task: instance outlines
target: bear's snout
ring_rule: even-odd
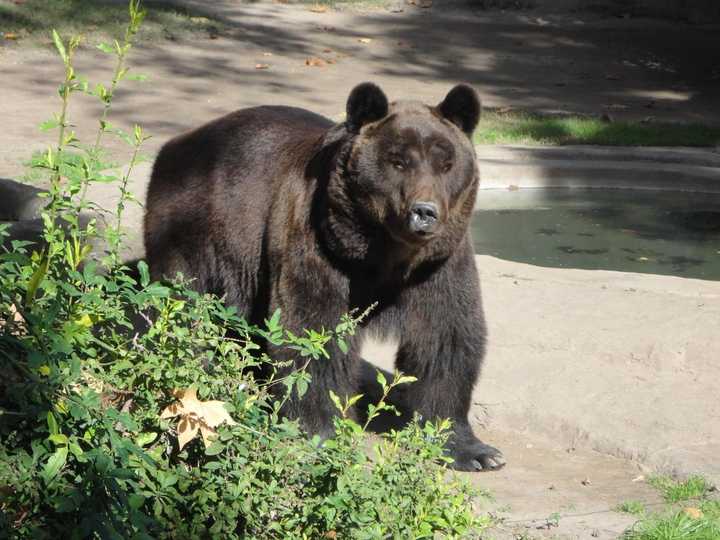
[[[439,212],[437,205],[431,202],[417,202],[411,206],[408,219],[408,226],[411,232],[421,235],[431,234],[437,229]]]

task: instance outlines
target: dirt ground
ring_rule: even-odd
[[[640,478],[649,471],[700,472],[720,481],[716,457],[720,448],[720,410],[717,404],[720,348],[713,332],[720,322],[720,284],[609,272],[553,270],[479,257],[491,343],[473,414],[479,435],[505,452],[509,465],[500,472],[473,476],[473,481],[495,494],[495,502],[479,511],[491,510],[507,520],[492,533],[497,537],[616,538],[634,519],[611,510],[623,500],[657,501],[657,496]],[[440,2],[427,10],[404,4],[401,13],[387,10],[311,12],[308,6],[220,1],[194,4],[225,21],[218,39],[179,40],[140,45],[130,64],[150,79],[144,83],[129,82],[119,91],[111,122],[126,128],[138,122],[153,136],[146,151],[151,154],[172,135],[237,108],[261,104],[296,104],[338,119],[352,85],[369,79],[379,83],[391,97],[439,101],[453,84],[465,80],[478,88],[486,106],[601,114],[608,111],[615,117],[720,123],[720,33],[718,28],[630,18],[605,18],[597,14],[532,11],[479,11],[444,8]],[[49,140],[36,126],[59,108],[55,89],[63,71],[49,49],[30,49],[11,43],[0,44],[0,118],[0,177],[19,177],[30,151],[44,148]],[[80,98],[69,111],[82,140],[94,131],[99,105],[89,98]],[[78,71],[93,81],[108,81],[109,69],[102,54],[87,48],[78,54]],[[130,256],[143,253],[139,235],[141,210],[129,212]],[[133,175],[132,187],[142,201],[149,170],[146,164]],[[93,200],[110,207],[116,195],[105,185],[92,190]],[[324,60],[319,67],[305,65],[311,57]]]
[[[122,127],[138,122],[154,136],[149,149],[155,149],[172,135],[237,108],[261,104],[284,104],[306,107],[332,117],[340,117],[351,86],[366,80],[378,81],[392,99],[413,98],[437,103],[455,82],[466,81],[478,88],[487,107],[512,106],[544,111],[571,111],[622,118],[712,122],[720,124],[720,30],[716,27],[647,19],[607,17],[591,13],[558,13],[535,10],[506,11],[461,9],[439,1],[429,10],[402,4],[403,12],[394,13],[388,10],[312,12],[310,6],[220,0],[212,2],[184,2],[223,20],[224,26],[217,39],[177,39],[140,45],[131,59],[131,66],[150,77],[146,83],[128,82],[119,90],[112,120]],[[36,126],[59,108],[53,98],[62,71],[50,48],[29,50],[20,43],[0,41],[0,75],[2,82],[0,114],[4,120],[0,148],[0,173],[12,176],[21,170],[18,162],[32,147],[43,146]],[[77,56],[79,73],[93,81],[108,81],[110,68],[103,54],[88,47]],[[70,111],[81,134],[94,131],[98,105],[88,97]],[[308,59],[321,59],[320,66],[305,65]]]

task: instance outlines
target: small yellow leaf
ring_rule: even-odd
[[[327,6],[319,4],[316,4],[310,8],[310,11],[316,13],[323,13],[327,12]]]
[[[41,375],[45,376],[49,376],[50,372],[50,370],[49,366],[45,365],[43,365],[38,368],[38,371]]]
[[[88,328],[92,327],[93,323],[92,319],[91,318],[88,314],[83,314],[80,318],[75,320],[75,323],[83,327]]]
[[[8,32],[4,33],[4,38],[7,40],[17,40],[19,37],[17,33],[11,32]]]
[[[326,65],[326,61],[320,58],[315,57],[311,57],[306,59],[305,64],[306,66],[317,67],[322,67]]]
[[[69,412],[69,408],[64,400],[60,399],[55,405],[55,409],[60,413],[62,414],[66,414]]]
[[[686,515],[693,519],[698,519],[702,518],[704,514],[703,513],[699,508],[691,507],[687,507],[683,509],[683,511]]]

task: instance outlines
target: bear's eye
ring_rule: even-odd
[[[396,170],[403,171],[406,169],[406,165],[404,161],[402,159],[398,158],[394,158],[391,160],[391,164]]]
[[[443,163],[441,169],[443,173],[447,173],[448,172],[452,169],[453,165],[453,162],[451,161],[447,161]]]

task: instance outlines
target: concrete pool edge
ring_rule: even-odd
[[[648,189],[720,193],[720,152],[712,149],[648,147],[565,146],[475,146],[481,178],[481,189],[568,188]]]
[[[479,255],[475,257],[480,274],[489,336],[486,360],[476,392],[471,415],[480,429],[502,427],[547,437],[571,453],[577,446],[632,460],[654,471],[684,475],[699,473],[720,485],[720,465],[715,457],[720,449],[720,403],[715,398],[720,378],[720,345],[714,331],[720,321],[720,282],[627,272],[546,268]]]

